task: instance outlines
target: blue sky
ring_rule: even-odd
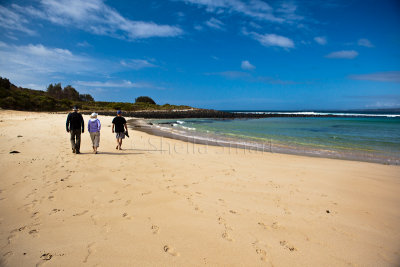
[[[396,0],[324,1],[201,0],[117,1],[87,0],[62,0],[14,1],[0,1],[0,76],[7,77],[16,85],[43,90],[51,83],[61,82],[63,86],[72,85],[81,93],[90,93],[96,100],[133,102],[136,96],[148,95],[158,103],[183,104],[204,108],[227,109],[272,109],[276,110],[378,108],[400,108],[400,2]]]

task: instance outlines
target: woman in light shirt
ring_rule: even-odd
[[[93,146],[93,151],[96,155],[97,153],[97,148],[99,147],[100,137],[101,124],[99,120],[97,118],[98,113],[92,113],[88,122],[88,131],[90,135],[92,142]]]

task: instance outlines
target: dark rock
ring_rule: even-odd
[[[49,260],[53,257],[52,256],[50,253],[47,253],[43,254],[40,258],[44,260]]]
[[[18,151],[14,151],[16,150],[9,152],[10,154],[21,153]]]
[[[326,213],[330,213],[330,211],[328,210],[326,210]]]

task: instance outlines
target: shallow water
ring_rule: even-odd
[[[247,144],[249,147],[264,148],[278,152],[301,154],[368,161],[393,164],[400,164],[400,117],[394,116],[361,117],[355,116],[346,118],[340,117],[278,118],[221,120],[215,119],[191,119],[169,120],[152,120],[153,123],[158,124],[158,128],[183,136],[231,143]]]

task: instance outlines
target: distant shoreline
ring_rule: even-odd
[[[342,112],[333,113],[313,112],[275,112],[253,111],[246,112],[242,111],[234,112],[230,112],[207,109],[192,109],[188,110],[168,110],[140,111],[131,111],[123,112],[123,115],[127,117],[132,117],[148,119],[172,119],[195,118],[237,119],[258,118],[288,117],[353,117],[355,116],[360,117],[364,117],[391,116],[400,117],[400,114],[386,114],[388,115],[381,114],[357,113],[359,114]],[[99,111],[98,114],[101,115],[111,116],[115,115],[115,111]],[[88,115],[92,112],[86,111],[82,111],[82,113]]]

